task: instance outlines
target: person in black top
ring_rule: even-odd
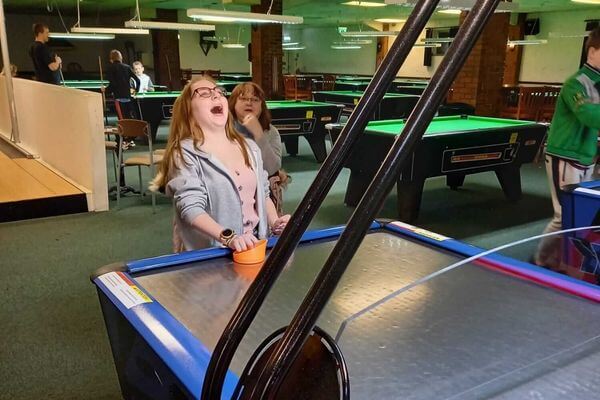
[[[109,94],[112,94],[121,111],[122,118],[137,118],[137,114],[134,109],[131,94],[131,88],[138,92],[140,88],[140,80],[135,74],[130,66],[122,62],[122,55],[120,51],[112,49],[110,53],[110,63],[107,69],[106,74],[109,84],[106,90]],[[135,86],[131,87],[133,81]]]
[[[35,39],[34,43],[30,47],[29,53],[34,65],[36,78],[38,81],[53,84],[60,84],[60,71],[62,60],[58,55],[51,53],[46,43],[49,41],[49,29],[47,25],[42,23],[37,23],[33,25],[33,31]]]

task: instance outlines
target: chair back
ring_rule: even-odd
[[[544,94],[541,100],[538,112],[537,121],[544,121],[548,122],[552,120],[557,101],[561,88],[559,87],[554,87],[544,86]]]
[[[182,86],[184,86],[192,80],[192,69],[190,68],[186,69],[181,69],[181,82]]]
[[[221,74],[221,70],[205,70],[204,73],[205,74],[211,77],[216,80],[220,79]]]
[[[284,95],[286,99],[295,99],[297,94],[297,83],[296,76],[294,75],[284,75]]]
[[[520,91],[520,95],[518,107],[518,119],[535,120],[537,119],[539,108],[543,99],[544,93],[543,87],[523,87]]]
[[[328,74],[324,74],[323,77],[323,82],[322,89],[320,90],[329,91],[333,91],[335,87],[336,75]]]
[[[505,91],[505,104],[501,114],[502,117],[536,121],[538,117],[538,113],[544,94],[544,88],[540,86],[533,86],[531,87],[520,87],[518,91],[518,97],[516,100],[517,104],[514,107],[514,88],[510,88]]]
[[[151,135],[149,135],[149,123],[143,120],[131,119],[122,119],[117,121],[117,132],[120,136],[129,137],[147,137],[151,142]]]

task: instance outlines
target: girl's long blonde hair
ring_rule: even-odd
[[[211,76],[203,75],[185,85],[181,93],[174,103],[168,140],[162,162],[159,164],[158,173],[149,186],[151,190],[164,192],[167,183],[171,177],[173,172],[178,168],[178,162],[184,162],[181,147],[181,142],[186,139],[191,138],[196,149],[204,143],[204,133],[193,117],[192,110],[192,85],[198,81],[205,80],[217,84]],[[248,148],[245,139],[234,128],[233,115],[228,110],[228,117],[225,129],[227,138],[231,141],[237,142],[241,149],[245,164],[250,168],[251,165]]]

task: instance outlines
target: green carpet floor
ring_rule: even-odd
[[[0,253],[2,305],[0,309],[0,319],[3,328],[0,349],[0,399],[120,399],[120,392],[95,289],[88,276],[100,266],[117,261],[143,258],[171,252],[172,207],[168,199],[159,196],[156,214],[152,213],[149,197],[129,196],[122,200],[121,209],[107,212],[82,214],[0,224]],[[507,203],[493,172],[467,177],[463,188],[455,192],[446,188],[444,178],[430,179],[426,184],[418,226],[486,248],[540,233],[552,214],[543,164],[529,164],[522,169],[523,199],[516,203]],[[301,139],[300,156],[284,158],[284,166],[294,179],[285,195],[285,209],[293,212],[316,173],[318,166],[305,142]],[[353,211],[342,204],[349,171],[344,169],[310,227],[318,228],[345,223]],[[394,218],[395,195],[390,195],[381,213],[381,217]],[[137,172],[132,168],[127,178],[130,184],[137,185]],[[108,160],[109,179],[113,179],[110,156]],[[521,250],[523,257],[529,256],[529,249]]]

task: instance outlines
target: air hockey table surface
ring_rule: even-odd
[[[384,224],[374,223],[316,324],[337,339],[349,368],[351,399],[595,399],[600,389],[600,288],[500,255],[490,255],[451,270],[405,291],[408,284],[483,251],[479,248],[399,222]],[[124,397],[131,399],[143,392],[151,398],[198,398],[210,353],[259,268],[234,264],[227,249],[210,249],[131,262],[100,271],[94,276]],[[226,378],[223,398],[229,399],[239,376],[252,353],[267,336],[288,323],[336,242],[343,226],[307,233],[271,291],[240,346]],[[172,394],[175,386],[179,397],[170,397],[161,391],[168,383]]]

